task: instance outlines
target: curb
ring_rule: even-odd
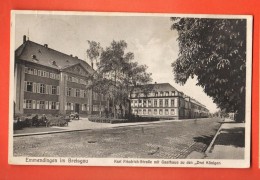
[[[210,152],[211,154],[211,150],[214,143],[218,135],[219,135],[223,125],[223,122],[220,122],[221,124],[219,128],[211,142],[207,149],[206,150],[205,152],[206,158]]]

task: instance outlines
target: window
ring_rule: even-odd
[[[71,82],[72,82],[72,77],[70,76],[69,75],[67,80]]]
[[[26,107],[24,108],[28,109],[32,109],[32,100],[26,100]]]
[[[169,103],[168,104],[168,99],[165,99],[165,107],[168,107]]]
[[[38,76],[41,76],[42,74],[42,70],[38,70]]]
[[[51,94],[57,94],[57,86],[50,86],[52,87],[51,90]]]
[[[169,96],[169,92],[167,92],[169,91],[165,92],[165,96]]]
[[[42,71],[42,77],[46,77],[46,72],[44,71]]]
[[[72,104],[71,103],[67,103],[66,106],[66,110],[72,110]]]
[[[168,109],[165,109],[165,115],[169,115],[169,113]]]
[[[56,102],[51,102],[51,108],[49,108],[53,110],[56,109]]]
[[[83,97],[86,98],[87,96],[87,91],[85,89],[83,92]]]
[[[52,73],[50,73],[50,78],[53,79],[54,79],[54,74]]]
[[[160,96],[163,96],[163,92],[160,92]]]
[[[147,103],[146,105],[146,100],[143,100],[143,107],[146,107]]]
[[[158,92],[155,92],[155,96],[157,97],[158,96]]]
[[[50,73],[48,72],[46,72],[46,77],[49,78],[50,77]]]
[[[159,101],[159,106],[162,107],[163,107],[163,100],[161,98]]]
[[[72,92],[72,88],[67,88],[67,96],[71,96]]]
[[[34,75],[37,75],[37,69],[34,69]]]
[[[25,91],[29,92],[33,92],[33,82],[25,82]]]
[[[40,93],[42,93],[42,94],[46,93],[46,89],[45,84],[40,84]]]
[[[93,111],[99,111],[99,106],[97,105],[93,105]]]
[[[80,90],[78,89],[76,89],[76,97],[80,97]]]
[[[163,114],[163,110],[161,108],[159,111],[160,116],[161,115]]]
[[[82,111],[87,111],[88,105],[86,104],[82,104]]]
[[[40,101],[39,104],[39,109],[45,109],[45,101]]]
[[[151,101],[152,100],[148,100],[148,107],[151,107],[152,106]]]
[[[157,107],[157,100],[154,100],[154,107]]]
[[[151,115],[152,113],[151,114],[151,109],[148,109],[148,114]]]
[[[175,102],[174,104],[174,99],[171,99],[171,107],[175,107],[174,106]]]
[[[157,109],[154,109],[154,115],[157,115]]]
[[[33,76],[34,72],[34,69],[32,68],[28,68],[28,74],[32,74]]]

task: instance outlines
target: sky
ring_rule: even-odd
[[[184,92],[187,95],[194,98],[206,106],[212,113],[218,110],[212,99],[206,95],[201,87],[196,86],[197,80],[196,79],[189,79],[184,86],[175,83],[171,65],[178,58],[178,51],[177,32],[170,29],[172,23],[169,17],[159,16],[125,16],[121,15],[117,16],[93,15],[74,15],[25,14],[15,14],[15,48],[19,47],[22,43],[24,34],[32,41],[41,44],[48,44],[48,47],[57,50],[66,54],[71,54],[87,61],[90,65],[90,61],[87,59],[86,52],[88,45],[87,40],[100,42],[102,47],[108,47],[112,41],[125,40],[128,45],[126,52],[133,52],[135,56],[135,60],[140,64],[144,64],[148,66],[147,72],[152,73],[153,82],[162,83],[169,83],[180,91]]]

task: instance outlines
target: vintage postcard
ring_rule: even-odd
[[[10,86],[9,153],[9,163],[17,165],[58,165],[81,166],[126,166],[149,167],[175,167],[246,168],[250,167],[251,86],[252,52],[252,15],[207,15],[175,14],[117,13],[38,11],[23,11],[13,10],[11,14]]]

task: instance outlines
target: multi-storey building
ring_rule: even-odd
[[[94,92],[89,87],[91,81],[90,75],[94,73],[93,69],[87,62],[80,59],[75,56],[65,54],[50,48],[49,48],[47,44],[41,45],[26,39],[24,35],[23,44],[15,50],[15,56],[14,79],[15,80],[14,87],[14,110],[15,114],[67,114],[73,112],[77,112],[81,114],[93,114],[98,113],[101,109],[103,110],[106,104],[105,97]]]
[[[158,83],[153,84],[149,84],[150,88],[149,92],[144,93],[139,90],[134,90],[130,96],[132,113],[137,115],[144,116],[159,117],[163,119],[184,119],[195,118],[208,117],[209,112],[207,108],[203,105],[194,99],[187,96],[180,92],[175,88],[168,83]]]

